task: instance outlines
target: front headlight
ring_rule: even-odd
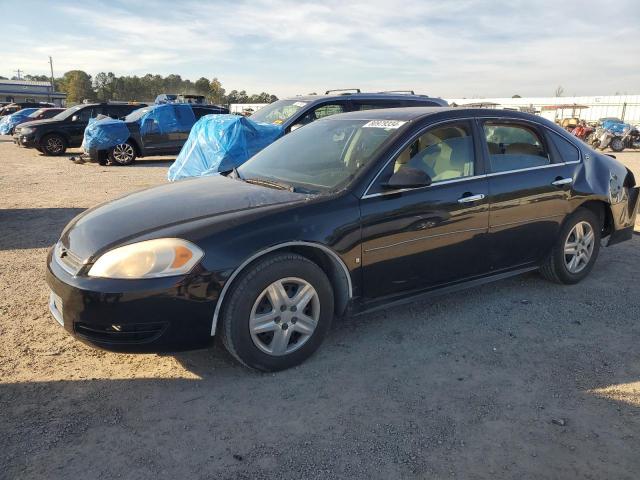
[[[166,277],[187,274],[204,255],[203,251],[195,245],[185,240],[174,238],[165,238],[140,242],[113,249],[100,256],[91,268],[88,275],[94,277],[121,279],[136,279]]]
[[[34,132],[34,130],[33,128],[25,127],[18,127],[15,129],[21,133],[19,134],[30,134]]]

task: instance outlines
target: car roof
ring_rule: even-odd
[[[303,95],[283,98],[285,99],[282,100],[311,102],[337,99],[344,100],[365,99],[410,100],[436,100],[444,102],[444,100],[436,97],[432,97],[425,95],[393,93],[369,93],[363,92],[361,93],[326,94],[322,95]]]
[[[433,115],[444,114],[448,112],[452,114],[449,118],[457,118],[469,116],[486,117],[498,117],[521,118],[525,120],[530,120],[545,121],[542,117],[522,112],[507,110],[480,108],[444,107],[403,107],[399,108],[375,109],[358,111],[338,114],[325,117],[318,121],[326,121],[344,119],[377,120],[387,120],[410,121],[422,119]]]

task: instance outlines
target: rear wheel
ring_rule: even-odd
[[[590,210],[584,208],[580,208],[569,217],[565,223],[550,255],[540,269],[541,274],[547,279],[554,282],[564,284],[573,284],[577,283],[586,277],[593,267],[599,253],[602,225],[597,215]]]
[[[109,161],[115,164],[124,166],[132,164],[136,158],[136,153],[135,149],[131,143],[125,141],[125,143],[117,145],[111,149],[108,155]]]
[[[53,156],[57,156],[61,155],[65,153],[67,147],[65,139],[61,136],[56,134],[49,134],[42,138],[40,143],[41,151],[46,155]]]
[[[221,332],[223,344],[234,357],[247,366],[261,371],[275,371],[293,367],[308,358],[320,345],[330,327],[333,316],[333,292],[329,281],[321,268],[306,258],[296,254],[286,253],[266,257],[251,267],[236,281],[223,310]]]

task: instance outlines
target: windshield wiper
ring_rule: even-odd
[[[245,179],[244,181],[248,183],[254,184],[261,185],[282,190],[286,190],[292,192],[296,191],[294,187],[290,185],[284,184],[269,180],[263,179]]]

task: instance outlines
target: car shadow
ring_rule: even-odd
[[[61,231],[68,222],[77,215],[85,210],[81,208],[33,208],[29,209],[0,209],[0,228],[3,232],[0,236],[0,250],[28,249],[49,247],[55,243]]]

